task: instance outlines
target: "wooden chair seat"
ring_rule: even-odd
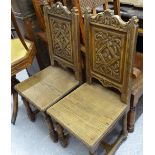
[[[49,115],[57,121],[65,128],[75,136],[79,139],[91,149],[102,139],[110,128],[122,115],[128,106],[120,101],[120,95],[117,94],[106,88],[104,88],[100,85],[98,84],[94,84],[90,85],[86,83],[85,83],[77,89],[67,96],[61,100],[56,104],[48,109],[47,112]]]
[[[17,63],[26,57],[26,56],[28,52],[25,48],[21,42],[19,38],[15,39],[11,39],[11,64],[13,64]],[[31,42],[27,41],[25,41],[25,42],[28,47],[29,49],[31,45]]]
[[[44,111],[59,100],[79,85],[79,82],[76,80],[75,79],[74,75],[67,71],[58,67],[54,67],[50,66],[45,69],[19,84],[15,86],[15,88],[19,93],[20,94],[40,110],[40,111]]]

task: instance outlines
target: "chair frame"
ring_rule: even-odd
[[[13,24],[17,34],[20,40],[24,47],[27,52],[26,56],[21,59],[20,60],[15,62],[12,64],[11,65],[11,92],[13,95],[13,111],[11,120],[12,124],[15,124],[18,111],[18,94],[14,88],[15,85],[21,82],[17,79],[16,78],[16,74],[22,70],[25,69],[31,65],[34,57],[36,53],[36,49],[34,43],[32,42],[30,47],[28,48],[20,31],[14,15],[11,9],[11,16],[12,24]],[[30,21],[27,21],[27,24],[29,31],[31,34],[32,36],[32,26]],[[32,114],[30,118],[33,122],[34,119],[33,115]]]
[[[122,131],[120,135],[114,144],[110,145],[104,142],[100,141],[90,148],[89,149],[90,155],[98,155],[97,150],[100,144],[104,146],[106,150],[108,155],[113,154],[119,146],[123,140],[127,138],[128,131],[127,130],[127,114],[129,110],[130,103],[131,89],[131,77],[133,68],[135,52],[137,35],[138,33],[138,21],[137,17],[134,17],[127,22],[124,22],[120,17],[116,15],[112,15],[110,11],[106,10],[103,14],[100,13],[96,15],[90,15],[90,13],[88,10],[85,14],[85,33],[87,37],[86,42],[86,69],[87,81],[90,85],[92,83],[92,79],[96,79],[105,87],[113,87],[120,91],[121,95],[121,99],[122,103],[127,104],[127,108],[119,117],[117,121],[112,124],[107,133],[104,133],[103,140],[106,135],[112,130],[116,122],[123,118],[123,127]],[[111,54],[113,55],[113,58],[109,61],[114,63],[119,61],[120,65],[118,67],[116,66],[110,69],[114,71],[113,75],[107,72],[107,68],[103,69],[106,64],[105,62],[107,59],[102,52],[102,50],[96,51],[98,48],[97,43],[104,45],[103,46],[108,48],[109,54],[107,57]],[[95,36],[96,38],[99,36],[104,37],[101,35],[106,33],[112,43],[113,39],[117,43],[121,46],[117,48],[117,44],[111,45],[110,46],[104,44],[102,41],[100,43],[101,37],[99,40],[95,40]],[[59,128],[58,134],[61,135],[59,139],[61,143],[66,143],[66,139],[62,136],[63,134],[63,129],[59,124]],[[119,75],[114,75],[115,70]],[[103,63],[97,61],[103,60]],[[114,49],[113,54],[111,49]],[[119,58],[115,59],[118,55]],[[97,62],[99,64],[97,67]],[[109,66],[108,60],[107,63]],[[104,57],[102,60],[102,56]],[[96,33],[99,32],[99,34]]]
[[[111,147],[104,142],[103,145],[109,154],[113,154],[116,150],[116,149],[120,144],[122,140],[126,139],[128,133],[127,128],[127,114],[129,110],[130,105],[131,89],[131,76],[133,72],[133,68],[134,60],[136,50],[136,43],[138,32],[138,21],[137,17],[134,17],[129,20],[129,22],[124,22],[120,17],[116,15],[112,15],[109,10],[105,10],[103,14],[99,13],[97,16],[91,16],[87,11],[85,15],[85,23],[86,41],[86,63],[87,81],[90,85],[93,79],[97,79],[104,87],[113,87],[120,91],[121,95],[121,101],[128,106],[127,111],[123,115],[123,127],[122,132],[120,136],[117,140]],[[106,42],[114,42],[113,38],[115,39],[121,44],[119,48],[121,53],[119,53],[117,45],[106,45],[99,41],[105,34],[109,37]],[[110,73],[108,72],[109,61],[119,61],[114,58],[118,55],[116,54],[121,55],[119,62],[120,67],[113,68],[109,68],[111,71]],[[101,45],[101,44],[110,51],[105,57],[102,52],[97,45]],[[95,150],[90,150],[90,154],[97,155],[97,149],[93,149]],[[119,75],[113,73],[119,69]],[[112,48],[115,49],[115,54],[111,52],[110,54]],[[108,60],[108,56],[113,55],[111,59],[112,60]],[[105,61],[102,65],[101,61],[103,55],[103,59]],[[101,37],[101,38],[97,40],[97,37]],[[108,65],[104,68],[105,64]]]
[[[51,66],[56,66],[57,64],[63,68],[68,68],[72,69],[75,74],[75,78],[78,82],[79,80],[79,86],[82,82],[82,79],[80,58],[80,54],[79,49],[80,51],[79,26],[79,17],[78,10],[74,7],[71,12],[64,6],[63,6],[61,2],[56,2],[56,3],[51,5],[50,6],[48,2],[45,2],[43,7],[44,13],[44,17],[46,29],[47,38],[49,46],[49,53],[51,62]],[[58,135],[54,128],[52,120],[46,112],[46,108],[45,110],[41,111],[44,116],[45,120],[47,124],[50,136],[54,143],[58,141]],[[35,115],[35,114],[31,109],[29,105],[30,100],[24,96],[22,95],[20,91],[17,91],[21,94],[20,95],[24,97],[24,104],[27,105],[27,110],[28,116]],[[68,94],[63,94],[66,95]]]
[[[46,33],[48,40],[49,49],[49,53],[51,61],[51,65],[55,65],[57,61],[61,66],[65,68],[67,67],[72,69],[75,73],[76,80],[80,81],[81,83],[82,79],[80,57],[80,52],[79,54],[80,48],[80,43],[79,39],[73,39],[75,38],[79,38],[79,34],[80,32],[78,24],[79,22],[79,18],[78,9],[77,9],[74,7],[71,12],[65,7],[63,6],[61,2],[56,2],[56,3],[51,5],[51,7],[46,1],[44,7],[44,16],[46,28]],[[66,49],[60,49],[56,47],[56,44],[61,42],[62,46],[66,47],[65,42],[62,42],[61,39],[63,38],[67,39],[68,38],[64,37],[63,30],[58,30],[58,28],[53,26],[54,25],[59,27],[61,22],[66,28],[67,33],[65,34],[68,35],[70,38],[70,40],[66,40],[71,43],[69,44],[70,48],[69,50],[63,53],[61,51]],[[62,36],[59,38],[55,39],[55,38],[57,34],[59,34]],[[51,22],[49,22],[49,19],[52,19],[53,25],[51,25]],[[57,42],[53,43],[55,40],[57,40]],[[69,31],[71,28],[72,32]],[[63,21],[63,22],[60,21],[64,20]],[[56,25],[57,24],[58,22],[58,25]]]
[[[11,16],[12,22],[14,26],[18,36],[26,51],[27,51],[27,55],[25,57],[20,60],[15,62],[16,63],[11,64],[11,76],[13,76],[20,71],[26,68],[31,65],[34,57],[36,53],[36,51],[33,41],[31,44],[30,48],[28,48],[20,31],[18,27],[18,25],[16,21],[15,17],[12,11],[11,12]],[[31,26],[32,28],[30,21],[27,22],[27,24],[30,32],[32,35],[32,30]]]

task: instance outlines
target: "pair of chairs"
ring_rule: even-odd
[[[37,108],[44,116],[48,126],[50,136],[54,142],[60,141],[62,146],[66,147],[68,143],[68,136],[64,134],[64,128],[86,145],[91,155],[98,155],[97,151],[100,144],[105,146],[107,154],[113,154],[122,141],[127,138],[127,114],[129,110],[131,91],[131,84],[135,51],[136,40],[138,27],[138,20],[135,16],[127,22],[122,21],[120,17],[112,14],[109,10],[95,15],[91,15],[88,10],[85,15],[86,55],[86,73],[87,83],[82,83],[80,44],[79,14],[77,9],[73,8],[71,12],[59,2],[57,2],[51,6],[47,4],[44,6],[45,22],[49,48],[49,52],[52,65],[15,86],[15,90],[24,98],[27,104],[27,111],[30,118],[34,118],[34,114],[30,107],[30,103]],[[122,130],[115,144],[109,145],[104,142],[104,138],[110,133],[120,119],[123,119],[122,124]]]

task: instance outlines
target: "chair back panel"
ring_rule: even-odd
[[[87,59],[87,80],[91,83],[92,78],[96,78],[101,82],[103,86],[109,87],[113,87],[119,90],[122,94],[122,101],[127,102],[127,99],[130,88],[130,77],[132,74],[133,63],[135,52],[135,48],[137,35],[138,23],[137,25],[138,19],[134,17],[127,22],[122,21],[120,17],[116,15],[112,15],[110,11],[108,10],[103,13],[101,13],[95,16],[91,16],[90,14],[86,13],[85,18],[86,39]]]
[[[100,5],[103,5],[104,4],[106,0],[97,0],[93,1],[94,8],[95,7],[96,7]]]
[[[44,10],[46,29],[49,46],[49,51],[51,60],[51,64],[52,64],[56,61],[63,66],[72,68],[75,71],[80,72],[80,65],[79,60],[80,62],[79,44],[80,40],[79,35],[79,19],[78,10],[74,7],[71,12],[67,9],[67,7],[62,5],[62,3],[58,2],[56,2],[56,3],[50,6],[48,4],[44,6]]]
[[[82,13],[84,13],[86,9],[87,7],[88,9],[88,7],[92,9],[104,4],[106,0],[79,0],[80,5]]]

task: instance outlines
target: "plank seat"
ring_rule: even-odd
[[[71,73],[59,67],[56,67],[50,66],[36,74],[28,79],[27,79],[21,83],[20,83],[14,87],[18,92],[20,94],[24,97],[30,102],[36,106],[40,111],[44,111],[49,107],[51,106],[79,85],[79,83],[75,78],[74,74]]]
[[[121,102],[120,99],[120,95],[105,88],[98,84],[94,84],[90,85],[86,83],[85,83],[70,94],[58,102],[53,106],[48,109],[47,112],[53,119],[59,122],[62,126],[79,139],[89,148],[92,149],[105,135],[114,124],[122,115],[125,111],[127,107],[127,105]]]

